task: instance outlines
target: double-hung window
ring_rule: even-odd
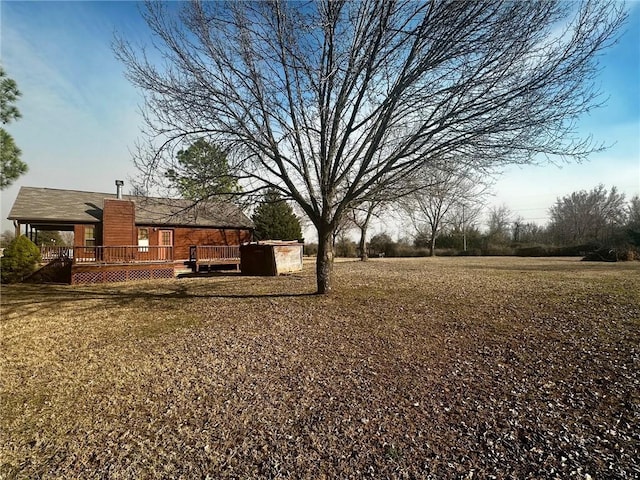
[[[138,252],[148,252],[149,248],[149,228],[138,228]]]
[[[96,245],[95,232],[95,227],[93,226],[85,226],[84,233],[84,246],[90,247],[94,247]]]

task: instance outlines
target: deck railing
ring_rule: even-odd
[[[240,261],[240,245],[225,246],[199,245],[199,246],[190,246],[190,262],[212,262],[235,261]]]
[[[63,246],[50,246],[44,245],[40,246],[41,258],[43,262],[50,262],[59,258],[64,259],[68,259],[73,258],[73,247]]]
[[[173,247],[169,246],[139,246],[114,246],[74,247],[73,254],[74,263],[100,263],[107,264],[130,263],[169,262],[173,261]]]

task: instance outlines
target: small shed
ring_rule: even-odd
[[[262,242],[244,244],[240,246],[240,268],[242,273],[247,275],[276,276],[281,274],[301,271],[303,267],[303,243],[295,241],[260,241]]]

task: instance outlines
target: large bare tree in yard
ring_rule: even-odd
[[[380,189],[392,192],[418,169],[435,161],[477,170],[490,169],[500,164],[583,158],[598,146],[577,135],[574,121],[598,101],[593,86],[597,54],[612,43],[625,14],[623,5],[615,1],[575,3],[544,1],[473,2],[457,1],[320,1],[310,2],[193,2],[179,6],[155,2],[147,4],[144,17],[155,34],[156,54],[120,39],[115,48],[133,83],[144,90],[151,152],[136,160],[148,183],[172,166],[174,151],[194,137],[206,137],[229,152],[229,168],[238,178],[246,195],[271,185],[296,202],[311,220],[318,233],[317,286],[319,293],[330,292],[333,260],[332,233],[346,211],[375,198]]]

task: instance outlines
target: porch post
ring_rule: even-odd
[[[16,238],[20,236],[21,226],[21,224],[16,220],[13,221],[15,232],[15,236]]]

